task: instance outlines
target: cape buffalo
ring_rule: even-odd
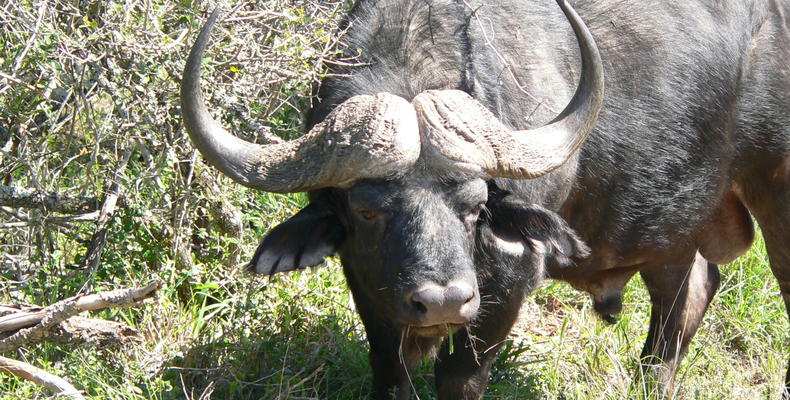
[[[410,398],[409,373],[419,358],[436,352],[435,377],[440,399],[479,399],[483,394],[494,356],[516,318],[522,298],[544,276],[565,280],[591,294],[597,311],[608,320],[621,309],[620,291],[637,271],[645,279],[652,301],[652,313],[642,366],[669,391],[677,368],[719,284],[718,264],[730,262],[750,247],[754,234],[750,212],[763,230],[771,263],[786,303],[790,307],[790,44],[788,3],[780,0],[703,1],[577,1],[578,16],[564,1],[508,0],[358,0],[346,20],[345,48],[360,61],[353,66],[335,66],[318,90],[319,101],[309,113],[306,136],[292,142],[258,145],[235,138],[209,116],[199,90],[200,61],[217,13],[212,16],[192,49],[184,74],[181,93],[184,122],[193,142],[211,164],[243,185],[271,192],[309,191],[309,205],[267,234],[249,266],[258,273],[270,274],[313,266],[337,252],[369,340],[376,397]],[[442,338],[453,331],[454,353]]]

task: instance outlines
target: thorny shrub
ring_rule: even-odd
[[[242,189],[206,166],[193,148],[180,122],[178,96],[180,76],[189,48],[211,7],[222,6],[225,18],[215,32],[204,68],[204,91],[216,116],[247,140],[264,141],[272,134],[288,137],[296,136],[313,86],[325,70],[325,62],[337,55],[338,22],[347,6],[343,0],[319,1],[264,0],[214,4],[185,1],[108,1],[42,0],[5,2],[0,8],[0,192],[14,190],[13,194],[0,197],[0,290],[23,301],[32,289],[57,297],[122,276],[121,269],[132,267],[156,273],[162,269],[188,270],[195,261],[240,263],[241,243],[252,244],[246,237],[241,209],[256,211],[261,207],[253,192]],[[50,196],[56,204],[22,203],[12,197],[21,191],[39,199]],[[58,204],[87,198],[96,207],[71,209]],[[106,200],[120,193],[115,210]]]

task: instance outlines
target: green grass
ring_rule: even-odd
[[[367,399],[371,381],[364,331],[351,305],[339,265],[333,260],[318,269],[267,278],[254,277],[222,265],[201,265],[194,274],[189,301],[182,304],[177,290],[167,285],[156,300],[139,309],[105,312],[103,316],[132,323],[147,339],[141,346],[99,350],[88,346],[73,349],[52,345],[31,346],[18,356],[68,378],[95,399],[217,399]],[[616,324],[608,326],[596,317],[586,296],[559,282],[549,282],[526,301],[523,316],[496,363],[485,399],[605,399],[644,398],[633,375],[647,326],[649,303],[641,279],[636,278],[625,288],[625,310]],[[778,398],[787,356],[788,322],[759,240],[753,250],[733,264],[721,267],[723,283],[678,374],[681,395],[691,399]],[[46,398],[49,394],[28,383],[3,375],[0,379],[0,399]],[[425,362],[412,377],[421,399],[434,399],[431,366]],[[304,199],[282,200],[280,195],[262,199],[278,219],[292,212]],[[126,279],[144,282],[150,277],[130,272]]]

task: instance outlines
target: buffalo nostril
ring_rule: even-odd
[[[475,295],[474,289],[469,285],[463,285],[457,284],[452,286],[448,287],[445,293],[445,301],[455,304],[463,305],[474,299]]]
[[[426,284],[422,286],[411,295],[410,300],[411,304],[421,315],[426,314],[442,306],[444,302],[444,288],[435,284]]]
[[[416,311],[421,315],[427,313],[427,307],[422,303],[418,300],[414,298],[411,299],[411,304]]]
[[[431,282],[422,285],[408,296],[408,301],[414,315],[418,316],[421,325],[434,325],[450,323],[455,324],[462,324],[468,322],[477,311],[479,303],[475,288],[469,284],[455,281],[446,286],[441,286]]]

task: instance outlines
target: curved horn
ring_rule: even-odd
[[[263,145],[251,143],[238,138],[227,131],[211,117],[205,106],[200,87],[200,72],[201,62],[212,28],[218,17],[220,10],[215,10],[203,28],[191,51],[184,70],[181,87],[181,107],[185,126],[195,146],[212,165],[242,185],[266,191],[283,193],[312,190],[323,187],[346,185],[358,179],[386,177],[407,171],[419,157],[420,147],[419,129],[414,108],[405,99],[389,94],[379,94],[375,96],[355,96],[336,107],[328,117],[302,137],[293,141]]]
[[[563,0],[557,0],[573,28],[581,50],[582,70],[579,86],[569,104],[554,120],[542,127],[521,131],[511,131],[481,104],[463,92],[451,90],[421,92],[414,100],[424,135],[424,150],[440,161],[473,171],[482,171],[493,177],[502,177],[520,179],[537,177],[550,172],[561,165],[577,151],[593,128],[604,99],[604,75],[602,62],[596,45],[589,31],[577,13]]]

